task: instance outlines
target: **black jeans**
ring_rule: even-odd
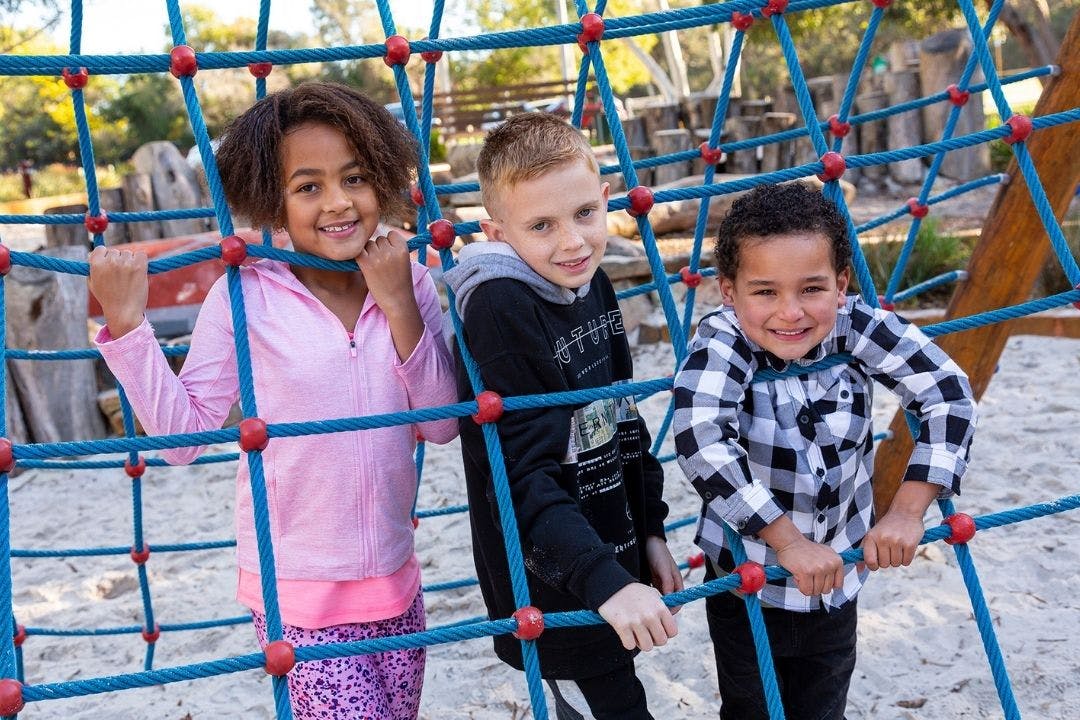
[[[575,683],[595,720],[654,720],[648,710],[644,689],[637,676],[632,662],[599,676],[573,681],[547,681],[555,699],[555,715],[558,720],[583,720],[582,708],[575,708],[560,689],[571,683]]]
[[[855,666],[857,613],[856,601],[852,600],[841,608],[830,612],[819,610],[805,613],[773,608],[762,609],[767,630],[786,720],[843,720],[849,683]],[[743,599],[728,591],[706,599],[706,613],[716,660],[721,703],[720,720],[769,720],[750,624]],[[709,562],[705,581],[717,577]]]

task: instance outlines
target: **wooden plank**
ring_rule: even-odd
[[[1024,302],[1052,249],[1014,158],[1008,169],[1011,181],[1000,190],[984,224],[981,237],[968,264],[969,279],[959,286],[947,309],[947,318],[959,318]],[[1025,141],[1058,221],[1064,216],[1080,177],[1080,129],[1073,123],[1036,131]],[[943,336],[936,341],[969,375],[976,398],[980,398],[990,382],[1010,331],[1000,322],[992,326]],[[1038,116],[1073,109],[1080,98],[1080,14],[1072,22],[1057,59],[1063,71],[1045,87],[1033,115]],[[891,425],[894,438],[878,447],[874,477],[876,510],[879,518],[888,507],[904,475],[913,445],[902,411],[895,416]]]

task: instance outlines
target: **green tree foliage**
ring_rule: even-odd
[[[385,37],[374,0],[312,0],[311,5],[320,42],[327,47],[381,43]],[[358,88],[377,101],[385,103],[398,100],[398,95],[392,71],[380,62],[369,60],[323,63],[319,71],[321,79],[341,82]],[[414,74],[420,72],[421,63],[411,61],[407,69]],[[399,34],[409,35],[403,28],[397,28]]]

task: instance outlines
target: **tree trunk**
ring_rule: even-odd
[[[105,425],[97,405],[97,385],[93,363],[85,360],[60,361],[10,360],[7,366],[24,415],[28,442],[47,442],[99,438],[105,436]],[[8,346],[12,348],[38,350],[89,348],[87,323],[87,295],[85,278],[78,276],[16,265],[5,280]],[[45,254],[70,260],[86,262],[89,250],[85,245],[46,249]]]
[[[1030,66],[1035,67],[1052,64],[1059,51],[1060,47],[1050,26],[1049,9],[1044,0],[1024,0],[1024,4],[1029,8],[1029,16],[1027,17],[1011,5],[1006,4],[1000,13],[999,21],[1005,25],[1009,32],[1020,44]],[[1039,78],[1045,88],[1050,79],[1047,75]],[[991,0],[987,0],[987,5],[991,5]]]

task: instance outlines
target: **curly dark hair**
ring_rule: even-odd
[[[756,187],[737,199],[721,222],[714,251],[719,276],[734,280],[739,266],[739,254],[742,241],[748,238],[774,236],[800,232],[820,233],[832,243],[834,266],[838,274],[849,266],[853,252],[846,221],[835,205],[819,191],[808,187],[799,181],[781,184],[769,184]]]
[[[282,176],[282,145],[286,134],[305,123],[322,123],[340,131],[351,145],[377,198],[382,216],[389,218],[404,214],[408,208],[406,193],[418,162],[417,143],[410,133],[382,106],[351,87],[330,82],[308,82],[267,95],[231,122],[223,133],[215,156],[228,202],[235,211],[249,219],[253,226],[284,227],[284,180]]]

